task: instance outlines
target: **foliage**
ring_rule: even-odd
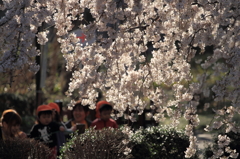
[[[75,133],[69,141],[63,146],[61,150],[61,154],[60,158],[67,159],[80,159],[78,158],[85,159],[111,159],[115,158],[122,159],[126,159],[130,158],[130,156],[127,151],[130,151],[131,146],[128,144],[123,142],[123,141],[128,140],[128,135],[119,130],[110,128],[108,129],[99,130],[95,130],[91,128],[91,129],[86,130],[84,134],[80,134]]]
[[[189,145],[189,140],[188,136],[185,135],[183,131],[178,130],[172,127],[161,126],[158,126],[154,127],[150,127],[146,129],[140,129],[135,132],[131,139],[131,140],[134,144],[134,146],[132,150],[132,155],[137,159],[181,159],[185,158],[185,153],[184,153]],[[196,154],[195,156],[191,158],[198,158]]]
[[[34,108],[33,108],[29,105],[33,104],[33,99],[30,98],[24,95],[14,94],[6,93],[2,93],[4,94],[0,94],[0,103],[1,107],[0,108],[0,112],[2,112],[6,109],[12,108],[17,110],[16,111],[22,115],[27,115],[31,114]]]
[[[50,150],[49,148],[40,142],[30,139],[26,138],[28,139],[15,139],[1,140],[0,143],[0,158],[3,159],[40,159],[47,158],[49,154]]]

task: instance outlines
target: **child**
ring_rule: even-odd
[[[75,124],[83,124],[85,125],[85,129],[88,129],[90,127],[91,123],[92,122],[86,119],[86,118],[89,114],[89,106],[87,105],[88,106],[83,106],[80,101],[77,101],[73,108],[71,112],[72,118],[73,119],[71,119],[66,123],[66,127],[68,128],[72,127],[77,125]],[[66,137],[69,138],[69,136]]]
[[[48,104],[52,109],[53,111],[53,120],[57,122],[61,123],[60,112],[60,108],[57,103],[54,103],[52,102]]]
[[[113,109],[112,105],[108,104],[102,104],[99,109],[100,114],[100,118],[95,119],[95,120],[92,122],[91,127],[95,127],[96,130],[100,130],[104,128],[110,127],[114,128],[118,128],[118,126],[116,122],[115,120],[114,122],[114,120],[110,118],[111,113]]]
[[[20,127],[22,119],[21,118],[19,114],[13,109],[7,109],[9,110],[5,110],[2,114],[1,120],[0,135],[0,140],[3,140],[13,138],[26,138],[27,136],[25,132],[20,131]]]
[[[65,131],[63,132],[60,131],[56,133],[57,139],[57,154],[60,155],[60,150],[61,148],[64,144],[66,142],[65,135],[67,135],[73,132],[72,129],[74,129],[75,131],[75,129],[71,127],[71,129],[67,129],[67,128],[63,122],[62,121],[60,117],[60,108],[58,104],[53,102],[49,103],[48,105],[52,108],[53,112],[53,121],[61,125],[65,128]]]
[[[53,115],[52,108],[48,105],[39,105],[37,109],[38,124],[35,124],[30,132],[30,137],[40,141],[46,144],[51,150],[51,152],[50,159],[56,159],[57,153],[57,138],[56,133],[59,131],[65,131],[65,128],[59,124],[53,122],[53,118],[52,113]]]
[[[104,100],[100,100],[102,101],[97,102],[96,107],[96,116],[95,114],[96,118],[100,118],[100,114],[99,110],[101,106],[101,105],[106,104],[112,105],[110,103]]]

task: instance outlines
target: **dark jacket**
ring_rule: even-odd
[[[51,124],[45,125],[39,124],[35,124],[32,128],[30,132],[30,138],[35,138],[33,139],[38,140],[44,143],[50,147],[50,148],[56,146],[57,146],[57,132],[59,132],[60,125],[54,122],[49,123]]]
[[[69,130],[73,125],[72,126],[73,119],[71,119],[65,123],[65,125]],[[91,121],[90,121],[86,119],[85,121],[87,122],[87,127],[89,128],[91,125]],[[68,141],[71,137],[70,134],[66,134],[66,136],[65,136]]]
[[[65,126],[68,128],[71,128],[72,127],[72,123],[73,119],[70,119],[70,120],[66,122]],[[85,121],[87,122],[88,128],[90,127],[92,122],[86,119]]]

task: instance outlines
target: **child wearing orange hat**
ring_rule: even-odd
[[[24,132],[20,130],[20,127],[22,120],[20,116],[17,112],[16,110],[12,109],[8,109],[3,112],[0,121],[1,119],[0,126],[0,140],[4,140],[14,138],[25,138],[28,136]]]
[[[103,100],[98,102],[97,101],[96,110],[96,118],[100,118],[100,110],[99,112],[100,107],[104,104],[107,104],[112,105],[108,102]]]
[[[57,157],[57,138],[56,133],[60,131],[65,131],[65,128],[61,125],[54,122],[53,123],[52,111],[52,107],[51,107],[48,105],[41,105],[37,107],[37,110],[38,124],[35,124],[32,128],[30,132],[30,137],[40,141],[46,144],[51,150],[51,154],[49,158],[50,159],[56,159]]]
[[[61,122],[60,115],[60,108],[57,103],[52,102],[48,104],[52,109],[53,111],[53,120],[57,122]]]
[[[96,115],[97,119],[96,119],[92,122],[91,127],[95,127],[96,130],[101,130],[101,129],[110,127],[114,128],[118,128],[118,126],[115,120],[111,119],[110,116],[113,109],[113,106],[109,103],[106,101],[100,101],[97,103],[96,110]]]
[[[48,104],[52,109],[53,113],[53,121],[56,122],[61,125],[64,126],[65,130],[64,132],[59,131],[59,132],[56,133],[57,139],[57,154],[60,155],[60,150],[62,146],[63,146],[66,141],[65,135],[67,135],[73,132],[76,128],[74,127],[72,127],[68,129],[64,123],[64,121],[63,123],[60,117],[60,108],[58,104],[53,102],[52,102]]]

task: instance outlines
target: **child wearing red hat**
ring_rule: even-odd
[[[53,121],[60,122],[61,122],[60,115],[60,108],[57,103],[52,102],[47,105],[50,106],[52,108],[53,114]]]
[[[30,132],[30,137],[40,141],[46,144],[51,150],[51,154],[49,158],[50,159],[56,159],[57,157],[57,140],[56,133],[60,131],[65,131],[65,128],[61,125],[54,122],[53,121],[52,112],[52,108],[48,105],[39,105],[37,109],[38,124],[35,124],[32,128]]]
[[[96,112],[97,110],[96,115],[96,116],[100,116],[92,122],[91,127],[95,127],[96,130],[101,130],[101,129],[110,127],[114,128],[118,128],[118,126],[115,120],[111,119],[110,116],[113,109],[112,105],[109,103],[105,101],[101,101],[97,103]]]
[[[56,133],[57,139],[57,154],[60,155],[60,150],[62,146],[63,146],[66,141],[65,135],[74,132],[70,129],[67,129],[65,125],[62,121],[60,115],[60,108],[58,104],[53,102],[52,102],[48,104],[52,109],[53,113],[52,116],[53,114],[53,121],[56,122],[61,125],[64,126],[65,130],[68,130],[63,132],[60,131]]]
[[[100,111],[99,110],[100,108],[103,104],[107,104],[112,105],[110,103],[104,100],[97,102],[96,109],[96,118],[100,118]]]
[[[59,113],[60,115],[60,108],[57,103],[52,102],[48,104],[51,108],[52,106],[52,110],[53,109]]]

